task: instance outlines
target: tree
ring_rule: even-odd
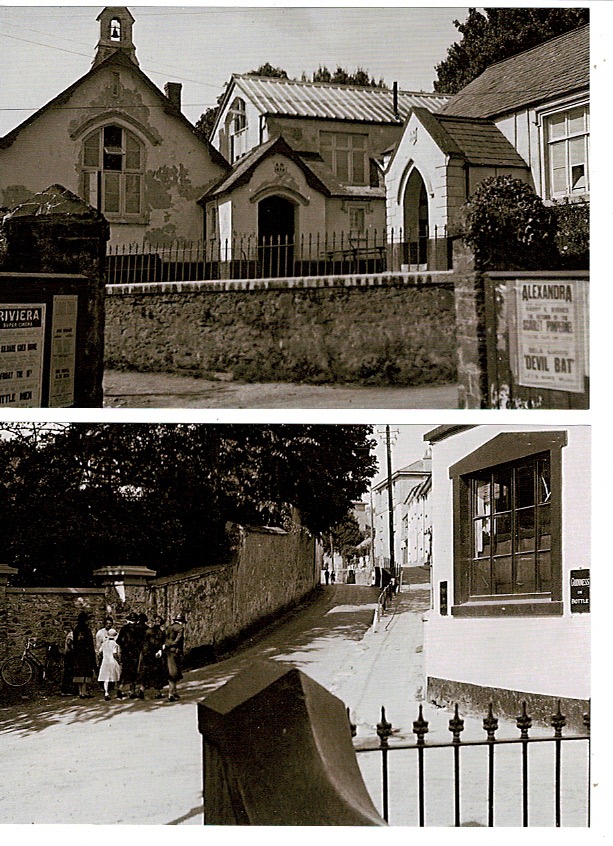
[[[355,516],[352,512],[348,512],[346,516],[330,530],[330,538],[333,551],[340,553],[343,558],[355,553],[357,546],[364,540],[365,536],[361,529]]]
[[[93,569],[110,563],[147,565],[162,575],[213,562],[222,562],[232,549],[225,529],[227,521],[264,525],[283,525],[294,506],[301,510],[304,525],[315,534],[326,531],[346,513],[352,501],[365,491],[375,469],[368,426],[275,426],[180,424],[75,424],[33,432],[8,432],[0,442],[0,475],[3,499],[0,521],[5,556],[19,568],[19,584],[56,585],[81,585],[91,583]]]
[[[535,46],[551,38],[583,25],[589,22],[589,8],[504,8],[486,8],[481,12],[474,8],[469,9],[468,17],[464,23],[453,21],[463,38],[448,49],[447,58],[435,68],[438,75],[433,87],[438,93],[455,94],[479,75],[491,64],[509,57]]]
[[[268,61],[254,70],[250,71],[247,75],[252,76],[260,76],[272,78],[288,79],[288,75],[285,70],[272,66]]]
[[[312,74],[311,81],[318,82],[333,83],[343,85],[351,85],[365,87],[387,88],[385,81],[381,79],[378,81],[365,70],[359,67],[352,73],[342,67],[338,66],[335,72],[331,73],[326,66],[320,66],[317,71]],[[303,81],[306,81],[306,75],[303,73]]]

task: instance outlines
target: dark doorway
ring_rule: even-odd
[[[288,199],[274,195],[261,201],[258,207],[258,240],[259,254],[263,277],[274,277],[293,276],[294,243],[295,231],[295,207]]]
[[[428,249],[428,198],[426,188],[422,177],[418,170],[414,168],[409,178],[404,195],[404,213],[405,239],[408,244],[408,256],[410,264],[426,265]]]

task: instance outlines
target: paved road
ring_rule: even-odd
[[[330,409],[335,408],[436,409],[457,409],[458,398],[457,385],[407,388],[381,388],[280,383],[260,383],[246,384],[235,382],[209,380],[177,375],[139,373],[107,370],[104,379],[104,406],[111,408],[277,408]]]

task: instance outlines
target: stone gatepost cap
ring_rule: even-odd
[[[7,578],[18,573],[18,569],[2,563],[0,563],[0,578],[4,577]]]
[[[144,566],[116,565],[112,565],[96,569],[93,573],[93,577],[115,581],[135,580],[142,581],[156,577],[157,572]]]
[[[94,221],[105,220],[104,216],[94,208],[86,203],[75,194],[59,184],[54,184],[45,190],[34,195],[24,202],[17,205],[4,216],[4,222],[20,218],[43,217],[62,217],[69,216],[73,218],[88,219]]]

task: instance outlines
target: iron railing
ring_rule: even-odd
[[[361,233],[309,233],[297,237],[283,236],[259,237],[255,235],[235,235],[228,239],[199,241],[179,241],[163,246],[136,243],[110,246],[107,255],[107,283],[112,284],[196,281],[365,274],[424,270],[446,270],[451,268],[451,243],[445,228],[435,227],[419,236],[404,230],[368,231]]]
[[[460,736],[465,727],[456,704],[448,726],[452,737],[451,741],[427,743],[426,739],[429,729],[429,722],[423,718],[423,705],[419,706],[418,718],[413,722],[413,732],[416,736],[416,743],[394,742],[391,746],[389,741],[394,729],[386,717],[385,707],[381,708],[381,719],[377,726],[378,745],[367,741],[356,749],[357,754],[379,752],[381,756],[381,790],[382,816],[389,822],[389,753],[401,750],[415,750],[417,755],[417,797],[419,826],[423,828],[426,824],[426,799],[425,756],[426,750],[446,748],[453,750],[453,815],[455,827],[461,827],[461,749],[469,747],[488,747],[487,778],[487,827],[494,827],[495,797],[495,752],[500,746],[521,745],[521,791],[522,827],[529,827],[529,774],[528,765],[530,745],[537,743],[555,743],[554,780],[555,827],[560,827],[562,823],[562,742],[583,741],[587,743],[587,772],[586,822],[590,825],[590,714],[585,714],[583,718],[586,733],[563,736],[563,729],[566,724],[566,717],[561,713],[559,701],[557,712],[550,718],[554,732],[552,736],[529,736],[533,720],[529,715],[524,701],[521,715],[515,720],[521,736],[513,738],[497,738],[498,720],[493,713],[493,707],[490,702],[487,716],[483,720],[483,728],[486,733],[486,739],[463,741]],[[356,726],[350,721],[352,736],[356,736]]]

